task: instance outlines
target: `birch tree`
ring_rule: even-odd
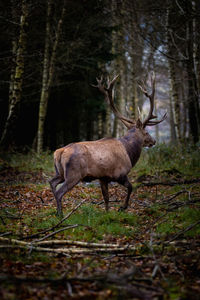
[[[55,37],[52,48],[50,43],[51,35],[51,16],[52,10],[53,0],[47,0],[47,7],[46,28],[46,32],[44,52],[43,66],[42,85],[40,98],[39,111],[38,123],[37,140],[37,151],[38,153],[42,152],[43,148],[44,140],[44,127],[47,111],[48,102],[51,88],[54,76],[55,68],[56,55],[61,33],[63,20],[65,15],[66,9],[66,0],[64,0],[62,9],[60,17],[58,21],[55,33]]]
[[[178,141],[180,141],[180,135],[181,137],[180,130],[180,103],[178,90],[177,79],[176,81],[175,57],[173,60],[173,57],[178,55],[177,50],[173,44],[172,40],[173,28],[172,29],[173,17],[174,7],[171,7],[167,9],[166,20],[166,31],[167,49],[168,57],[169,71],[169,75],[171,90],[170,96],[171,98],[170,102],[171,108],[170,106],[171,111],[170,116],[170,122],[171,126],[174,126],[174,131],[171,127],[171,135],[173,142]]]
[[[19,26],[19,36],[17,41],[13,39],[12,49],[13,55],[15,58],[15,68],[11,68],[10,84],[9,91],[9,103],[8,114],[7,118],[1,139],[0,143],[3,147],[7,148],[12,143],[15,125],[18,116],[20,103],[22,98],[22,90],[24,70],[24,59],[26,51],[26,28],[28,24],[27,22],[28,12],[28,5],[26,0],[22,0],[21,5],[21,14]],[[14,2],[11,3],[14,5]],[[14,6],[13,9],[14,12]]]

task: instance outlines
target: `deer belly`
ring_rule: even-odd
[[[118,159],[118,160],[115,159],[111,157],[111,158],[103,156],[99,156],[94,162],[94,160],[89,163],[88,162],[88,167],[87,178],[91,180],[91,178],[107,178],[111,180],[116,180],[121,176],[125,175],[129,172],[130,168],[130,164],[123,163],[125,162],[123,161]]]

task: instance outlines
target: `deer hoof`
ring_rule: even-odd
[[[62,218],[63,216],[63,212],[61,211],[57,211],[56,214],[56,216]]]
[[[123,207],[123,206],[119,208],[118,211],[119,212],[124,212],[122,211],[126,210],[127,207]]]

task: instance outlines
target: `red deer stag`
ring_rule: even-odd
[[[54,154],[54,159],[56,174],[49,183],[57,202],[57,213],[62,216],[62,206],[61,202],[63,195],[81,181],[89,182],[95,179],[99,179],[103,196],[105,203],[105,209],[108,210],[109,206],[109,202],[108,183],[112,181],[120,184],[126,187],[128,192],[124,204],[120,209],[127,209],[129,200],[132,190],[132,186],[128,179],[127,175],[133,166],[135,165],[139,158],[141,153],[142,147],[151,147],[155,145],[155,141],[144,128],[147,126],[152,126],[161,122],[166,118],[166,113],[161,120],[153,120],[157,117],[153,115],[155,88],[155,77],[153,74],[151,78],[152,92],[150,95],[143,86],[140,86],[141,90],[150,101],[150,109],[148,114],[144,121],[139,120],[135,121],[122,115],[114,105],[113,94],[113,88],[118,76],[117,76],[104,87],[102,78],[97,81],[97,88],[104,94],[106,102],[109,104],[116,117],[119,118],[128,129],[128,131],[126,135],[120,138],[105,138],[95,141],[91,141],[72,143],[62,148],[56,150]],[[57,189],[56,188],[59,183],[63,183],[63,185]]]

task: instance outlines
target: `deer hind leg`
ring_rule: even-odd
[[[56,189],[57,185],[64,182],[64,178],[62,177],[58,174],[56,174],[49,182],[51,188],[57,203],[57,211],[58,215],[61,215],[62,213],[62,209],[61,204],[57,197]]]
[[[55,192],[55,196],[57,203],[57,213],[58,215],[62,215],[62,200],[63,196],[77,184],[80,180],[80,179],[75,178],[70,180],[66,179],[65,180],[62,186],[58,188]]]
[[[108,186],[108,182],[104,180],[100,180],[100,183],[103,197],[104,199],[106,212],[107,211],[109,210],[109,199]]]
[[[119,178],[121,179],[117,182],[127,188],[127,195],[123,206],[119,208],[121,209],[118,210],[123,210],[127,208],[128,206],[129,199],[132,192],[132,185],[129,181],[127,176],[122,177],[124,178]]]
[[[57,185],[63,182],[64,182],[64,178],[62,177],[58,174],[56,174],[49,182],[51,188],[54,195],[55,196],[56,189]]]

